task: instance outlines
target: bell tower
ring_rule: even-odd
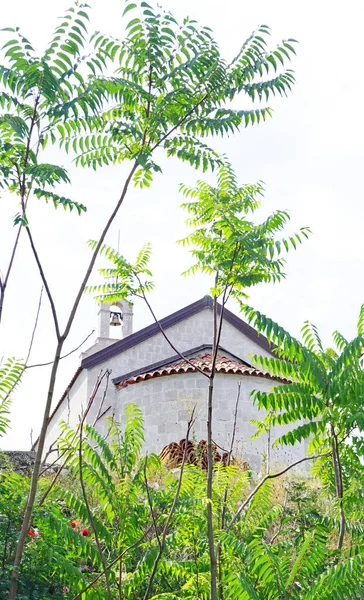
[[[133,305],[125,300],[120,301],[116,302],[111,305],[107,303],[100,304],[98,314],[98,337],[97,341],[114,340],[115,339],[113,335],[111,335],[111,328],[116,330],[117,326],[122,328],[122,335],[117,337],[117,339],[124,338],[132,334],[133,330]]]

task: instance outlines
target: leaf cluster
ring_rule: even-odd
[[[217,188],[199,180],[196,187],[181,186],[181,191],[188,200],[181,206],[191,214],[186,224],[194,229],[192,233],[178,243],[190,248],[195,262],[185,274],[192,274],[199,272],[214,276],[215,285],[211,292],[215,297],[223,294],[225,299],[230,296],[240,300],[246,296],[246,289],[262,282],[275,282],[284,277],[284,269],[285,260],[282,253],[291,247],[295,249],[309,234],[309,228],[303,228],[296,234],[283,239],[277,238],[289,219],[288,212],[278,210],[258,225],[253,219],[254,212],[259,208],[263,190],[262,183],[239,186],[234,171],[228,163],[224,162],[218,169]]]
[[[135,297],[141,297],[147,292],[151,291],[154,286],[153,282],[148,279],[152,274],[148,266],[151,254],[151,245],[147,242],[139,252],[134,263],[131,263],[117,251],[105,244],[101,249],[100,254],[105,256],[114,267],[102,268],[98,270],[99,274],[103,277],[104,283],[99,285],[86,287],[86,292],[95,294],[95,300],[100,303],[106,302],[110,304],[114,304],[121,300],[126,300],[130,301]],[[95,248],[97,244],[95,240],[90,240],[89,245],[91,249]]]
[[[24,371],[24,364],[14,358],[7,359],[7,361],[0,365],[0,437],[4,434],[9,426],[10,421],[9,419],[11,400],[11,395],[19,384]]]

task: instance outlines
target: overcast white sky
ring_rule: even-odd
[[[331,330],[338,329],[348,336],[353,335],[359,307],[364,302],[363,237],[364,208],[362,183],[364,115],[361,105],[364,91],[362,72],[362,3],[358,0],[337,1],[241,0],[165,0],[161,3],[179,18],[188,15],[212,28],[226,58],[232,57],[245,39],[259,23],[271,26],[274,40],[293,37],[299,40],[298,55],[293,64],[298,82],[292,95],[274,103],[275,114],[271,121],[215,143],[218,150],[229,155],[242,183],[263,179],[266,185],[265,210],[290,209],[294,228],[309,225],[314,235],[297,252],[289,255],[286,281],[276,286],[261,286],[251,293],[251,303],[297,334],[304,320],[309,319],[321,328],[325,342],[329,343]],[[184,279],[179,275],[189,264],[188,253],[174,243],[185,234],[184,215],[179,208],[181,200],[177,190],[180,182],[192,183],[201,175],[182,163],[170,160],[163,162],[163,175],[157,178],[150,190],[130,193],[108,237],[108,243],[116,246],[120,229],[120,251],[132,258],[145,240],[153,243],[152,267],[156,288],[151,299],[158,315],[162,317],[208,293],[209,283],[202,278]],[[72,175],[72,190],[67,191],[69,196],[88,205],[87,215],[66,214],[34,200],[30,213],[34,234],[62,320],[66,318],[89,256],[86,241],[99,235],[101,226],[118,196],[125,171],[123,167],[102,169],[96,173],[74,169],[66,159],[62,159]],[[7,295],[0,341],[0,356],[26,356],[38,301],[41,284],[24,235]],[[29,370],[15,397],[11,431],[0,443],[2,448],[25,449],[30,446],[30,429],[37,437],[50,372],[45,368]],[[57,16],[70,6],[71,1],[13,0],[1,5],[0,27],[18,26],[41,52],[54,28]],[[88,0],[93,8],[91,29],[122,35],[122,0]],[[44,297],[39,325],[30,363],[43,362],[52,358],[55,342],[47,301]],[[1,197],[0,202],[0,270],[5,268],[13,237],[12,218],[17,211],[16,197]],[[96,325],[96,307],[90,297],[85,296],[65,351],[72,350]],[[57,384],[56,402],[80,362],[77,353],[62,362]],[[135,304],[135,330],[149,324],[150,319],[145,307]]]

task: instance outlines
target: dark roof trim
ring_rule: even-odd
[[[112,379],[112,382],[116,385],[123,381],[136,376],[141,375],[150,371],[154,371],[166,366],[172,365],[182,360],[180,355],[174,355],[162,361],[156,362],[146,366],[133,371],[127,373]],[[182,352],[183,355],[188,358],[195,354],[199,354],[208,350],[212,350],[212,344],[204,344],[195,348]],[[229,355],[238,361],[249,367],[252,366],[251,365],[239,357],[233,354],[229,351],[219,346],[219,350]]]
[[[66,389],[59,400],[51,414],[48,420],[48,426],[60,407],[63,401],[67,396],[83,369],[82,366],[79,366],[76,371]],[[39,440],[39,436],[36,441],[33,444],[31,450],[35,450],[38,442]]]
[[[156,335],[160,332],[159,327],[155,322],[137,332],[87,357],[82,361],[81,366],[86,369],[93,367]],[[213,300],[210,296],[206,296],[201,299],[183,308],[160,320],[160,324],[164,330],[169,328],[207,308],[213,309]],[[224,319],[266,351],[271,352],[271,348],[265,336],[258,334],[255,329],[234,314],[229,310],[225,308],[224,313]],[[220,313],[222,305],[218,304],[218,312]]]

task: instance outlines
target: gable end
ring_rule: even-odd
[[[87,357],[82,361],[81,366],[86,369],[93,367],[119,354],[160,333],[160,328],[155,322],[137,332]],[[210,296],[206,296],[201,299],[163,318],[159,322],[161,327],[165,330],[198,313],[206,309],[213,309],[213,300]],[[258,345],[264,350],[271,353],[272,348],[265,336],[258,334],[255,329],[246,323],[229,310],[225,308],[224,313],[224,319],[247,337]],[[220,315],[222,305],[218,304],[218,312]]]

